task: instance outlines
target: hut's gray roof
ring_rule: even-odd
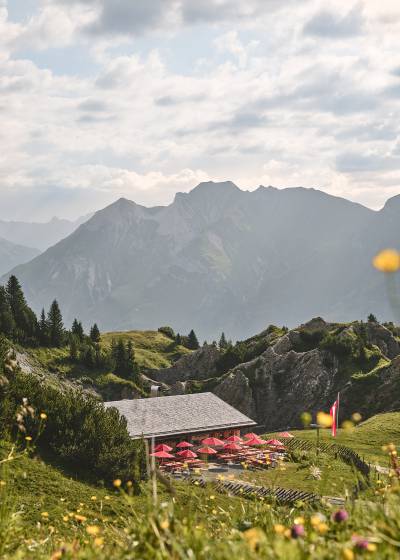
[[[127,399],[105,403],[105,407],[115,407],[127,420],[128,432],[132,438],[149,437],[162,437],[174,434],[183,434],[238,427],[255,426],[255,422],[210,392],[202,393],[139,399]]]

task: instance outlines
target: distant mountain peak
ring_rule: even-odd
[[[400,194],[392,197],[387,200],[382,210],[382,211],[387,212],[396,212],[400,211]]]

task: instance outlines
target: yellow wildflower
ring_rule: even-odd
[[[110,500],[110,496],[108,495],[107,495],[103,498],[106,500]]]
[[[275,533],[280,535],[284,534],[285,530],[286,529],[284,525],[280,524],[276,524],[275,523],[274,528]]]
[[[265,539],[265,535],[264,532],[259,528],[256,527],[249,529],[244,532],[243,535],[247,543],[251,550],[256,551],[259,546]]]
[[[101,531],[99,526],[95,525],[89,525],[86,529],[87,533],[90,535],[94,536],[99,534],[100,532]]]
[[[6,485],[6,481],[0,480],[0,486],[5,486]]]
[[[316,528],[319,534],[320,533],[322,535],[326,534],[328,532],[329,528],[328,524],[324,523],[320,523]]]
[[[131,488],[133,484],[132,481],[128,480],[130,481],[127,481],[126,486],[129,488]]]
[[[332,417],[328,414],[324,412],[318,412],[317,415],[317,424],[324,428],[328,428],[332,426],[333,421]]]
[[[303,525],[305,522],[304,518],[300,516],[301,517],[296,517],[294,520],[294,524],[301,525]]]
[[[41,413],[40,414],[40,418],[43,420],[47,419],[47,414],[43,412]]]
[[[119,488],[121,486],[122,482],[120,479],[115,479],[113,482],[114,487]]]
[[[104,539],[101,537],[97,537],[94,539],[94,543],[96,547],[100,547],[103,546],[104,542]]]
[[[66,516],[63,516],[63,521],[66,522],[69,520],[69,516],[68,515],[64,515]]]
[[[42,512],[41,515],[43,518],[48,518],[49,515],[48,512],[44,511],[46,512]]]
[[[168,519],[164,519],[164,520],[160,522],[160,528],[164,530],[167,530],[169,527],[169,523]]]
[[[385,249],[376,255],[373,260],[373,264],[375,268],[382,272],[387,273],[394,273],[400,269],[400,253],[393,249]]]
[[[362,417],[360,413],[357,412],[352,414],[352,419],[355,423],[359,423],[362,419]]]
[[[311,424],[312,418],[310,413],[308,412],[303,412],[301,415],[301,420],[305,428]]]
[[[349,548],[345,547],[342,552],[342,556],[343,560],[354,560],[355,556],[353,550]]]
[[[349,421],[350,420],[346,420],[342,423],[341,427],[346,431],[349,431],[353,429],[354,427],[354,426],[353,422]]]
[[[377,547],[375,543],[368,543],[367,548],[367,550],[371,552],[375,552],[377,549]]]
[[[93,495],[92,497],[91,495],[91,500],[94,501],[98,500],[97,499],[97,496]]]
[[[210,495],[209,498],[210,500],[214,500],[215,498],[215,496],[214,495]]]
[[[29,442],[30,441],[32,441],[32,437],[31,436],[27,436],[26,435],[25,440]]]
[[[81,522],[83,522],[87,520],[87,518],[85,516],[77,514],[74,515],[74,516],[76,520],[76,521]]]

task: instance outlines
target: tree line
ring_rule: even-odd
[[[96,323],[91,327],[88,336],[85,332],[81,321],[75,318],[70,330],[65,328],[61,311],[57,300],[53,301],[47,313],[43,308],[39,319],[28,305],[22,288],[17,278],[13,275],[9,279],[6,286],[0,286],[0,334],[15,342],[32,346],[39,346],[55,348],[69,346],[69,357],[72,363],[85,365],[88,369],[106,368],[119,376],[132,381],[140,387],[141,377],[138,364],[136,360],[133,342],[129,339],[126,343],[121,339],[112,341],[109,349],[101,346],[101,333]]]

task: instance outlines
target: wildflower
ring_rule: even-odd
[[[324,523],[320,523],[316,528],[319,534],[320,533],[322,535],[326,534],[328,532],[329,528],[328,524]]]
[[[0,480],[0,486],[5,486],[6,485],[6,481]]]
[[[343,522],[347,520],[349,516],[346,510],[342,509],[341,510],[337,510],[333,515],[332,517],[335,522]]]
[[[25,440],[29,442],[32,441],[32,437],[31,436],[27,436],[26,435]]]
[[[275,524],[274,526],[274,530],[276,534],[280,535],[284,534],[285,530],[286,529],[284,525],[280,524]]]
[[[106,500],[110,500],[111,499],[109,495],[105,495],[107,496],[104,496],[105,501]]]
[[[120,479],[115,479],[113,482],[114,487],[119,488],[121,486],[122,482]]]
[[[96,547],[100,547],[103,546],[104,542],[104,539],[101,537],[96,537],[94,540],[94,544]]]
[[[215,509],[212,510],[213,515],[216,515],[217,514],[217,510]]]
[[[91,500],[94,501],[98,500],[97,499],[97,496],[93,495],[92,497],[91,495]]]
[[[243,535],[246,540],[248,545],[251,550],[256,551],[260,545],[265,539],[265,534],[260,528],[254,527],[245,531],[244,531]]]
[[[169,527],[169,523],[168,519],[164,519],[164,520],[160,522],[160,528],[164,530],[167,530]]]
[[[89,525],[86,529],[87,533],[90,535],[94,536],[99,534],[100,532],[100,527],[96,525]]]
[[[324,522],[325,522],[326,518],[323,514],[319,513],[312,515],[310,519],[310,522],[313,527],[317,527],[320,524]]]
[[[352,414],[352,419],[355,423],[359,423],[362,419],[362,417],[360,413],[357,412]]]
[[[304,526],[301,524],[294,524],[291,529],[291,537],[295,539],[299,538],[304,536],[305,532]]]
[[[43,518],[48,518],[49,515],[48,512],[44,511],[46,512],[42,512],[41,515]]]
[[[46,420],[47,418],[47,414],[43,412],[41,414],[40,412],[40,417],[42,420]]]
[[[333,419],[331,415],[324,412],[318,412],[317,415],[317,424],[324,428],[328,428],[332,427]]]
[[[354,554],[353,550],[347,547],[342,550],[342,556],[343,560],[354,560],[355,557]]]
[[[303,412],[301,415],[301,420],[304,426],[305,427],[309,426],[311,423],[312,418],[310,413],[308,412]]]
[[[64,515],[66,516],[63,516],[63,521],[66,522],[69,520],[69,516],[68,515]]]
[[[131,488],[133,485],[132,481],[128,480],[130,481],[127,481],[126,486],[129,488]]]
[[[347,420],[343,422],[341,426],[345,431],[349,431],[353,429],[354,427],[354,423],[349,420]]]
[[[87,520],[88,519],[84,516],[79,514],[75,514],[74,516],[76,521],[81,522],[83,522]]]
[[[393,249],[385,249],[376,255],[373,260],[373,266],[380,271],[386,273],[394,273],[400,269],[400,253]]]
[[[294,524],[297,525],[303,525],[304,523],[305,522],[303,517],[296,517],[294,520]]]
[[[214,500],[215,498],[215,496],[214,495],[210,495],[209,498],[210,500]]]

